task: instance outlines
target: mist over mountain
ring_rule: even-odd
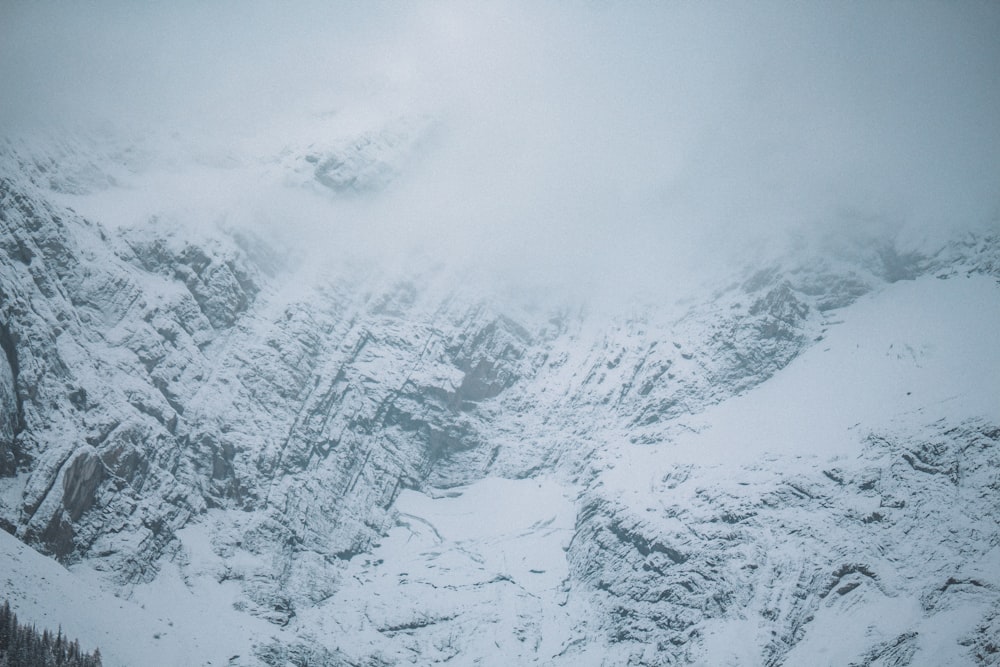
[[[569,272],[573,282],[591,274],[596,264],[607,281],[629,272],[627,285],[646,284],[665,265],[702,266],[707,256],[730,253],[762,238],[781,243],[787,236],[906,230],[914,238],[997,224],[1000,138],[994,111],[1000,104],[996,39],[1000,18],[992,4],[971,2],[950,6],[933,3],[840,7],[764,3],[754,7],[635,7],[496,2],[487,6],[306,3],[293,10],[268,3],[150,6],[111,3],[72,8],[17,4],[5,9],[2,81],[6,94],[0,117],[7,128],[91,125],[174,139],[175,170],[189,157],[220,165],[277,153],[288,147],[381,130],[398,119],[430,119],[424,136],[414,138],[412,162],[379,204],[343,214],[376,246],[417,244],[444,257],[491,255],[515,273],[552,266],[548,281]],[[332,224],[330,212],[292,209],[271,223],[282,227],[290,216],[320,218],[321,238]]]
[[[361,665],[1000,664],[1000,481],[1000,172],[1000,11],[993,3],[629,5],[542,3],[175,3],[168,6],[112,2],[76,6],[9,3],[0,8],[0,415],[0,582],[20,622],[61,628],[112,665]]]

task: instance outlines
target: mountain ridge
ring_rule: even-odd
[[[276,635],[229,664],[394,664],[432,655],[497,661],[489,645],[467,640],[473,627],[505,628],[503,645],[525,663],[680,664],[740,660],[780,665],[832,650],[813,630],[818,620],[840,628],[854,607],[881,610],[894,596],[917,595],[921,613],[906,627],[887,626],[877,619],[841,657],[867,665],[928,659],[930,655],[994,665],[990,631],[1000,616],[989,546],[997,535],[986,499],[996,488],[997,414],[948,414],[944,422],[907,424],[860,437],[858,460],[801,464],[794,450],[719,469],[697,458],[667,465],[643,490],[617,471],[643,457],[625,450],[670,452],[697,415],[749,395],[837,332],[851,306],[896,285],[977,280],[986,314],[996,305],[1000,244],[996,236],[967,236],[926,254],[906,251],[885,241],[766,267],[752,266],[678,316],[654,308],[623,316],[577,306],[505,309],[502,300],[460,288],[441,270],[309,274],[270,243],[234,228],[192,235],[163,218],[110,230],[65,207],[64,179],[41,181],[22,172],[25,156],[8,157],[0,180],[0,459],[7,475],[0,505],[2,526],[80,573],[140,600],[175,576],[211,596],[213,580],[236,614],[269,622]],[[494,478],[558,485],[575,511],[571,540],[546,542],[523,557],[546,560],[565,550],[566,577],[531,592],[504,565],[488,564],[471,589],[481,592],[447,601],[433,619],[408,585],[398,585],[405,602],[384,609],[380,629],[354,642],[349,629],[365,622],[356,607],[321,618],[338,595],[358,595],[346,576],[378,579],[374,556],[409,559],[430,577],[434,559],[379,550],[398,531],[425,521],[439,510],[423,506],[420,493],[455,494],[477,512],[488,511],[477,486]],[[929,545],[947,519],[920,525],[948,504],[948,489],[973,495],[959,507],[973,519],[962,527],[962,547],[987,563],[979,568],[960,565],[961,550],[933,555],[936,571],[923,582],[892,574],[873,554],[881,546],[901,549],[912,530]],[[975,598],[976,617],[927,647],[934,611]],[[863,535],[864,559],[846,549],[831,558],[824,535],[810,524],[814,512],[826,518],[830,534]],[[486,552],[489,538],[423,537],[444,544],[441,559]],[[583,633],[552,620],[562,641],[544,640],[552,629],[543,621],[565,606]],[[496,598],[513,608],[534,598],[536,613],[487,613]],[[629,488],[643,499],[659,498],[660,509],[630,506]],[[408,520],[397,506],[402,501],[430,514]],[[739,647],[725,647],[728,631],[748,637]],[[744,489],[726,476],[746,474],[756,479]],[[960,478],[947,457],[962,459],[968,477]],[[114,180],[75,178],[113,191]],[[895,491],[874,494],[869,483],[883,484]]]

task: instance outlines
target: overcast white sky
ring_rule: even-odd
[[[440,121],[442,139],[400,184],[363,212],[374,242],[421,237],[447,254],[471,256],[529,273],[546,266],[541,278],[628,275],[638,282],[670,277],[662,268],[698,265],[705,256],[785,234],[894,226],[920,233],[998,225],[1000,198],[1000,2],[673,3],[495,2],[356,3],[352,2],[149,2],[34,3],[10,1],[0,4],[0,123],[11,134],[43,124],[99,121],[178,132],[218,143],[262,135],[278,144],[298,121],[332,111],[356,119],[428,114]]]

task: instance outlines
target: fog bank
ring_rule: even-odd
[[[468,263],[540,284],[628,287],[683,280],[713,263],[824,235],[894,233],[910,243],[1000,224],[1000,4],[986,2],[782,3],[371,3],[104,3],[85,4],[4,3],[0,14],[0,126],[10,134],[28,132],[42,126],[84,124],[149,129],[223,152],[238,146],[242,156],[279,154],[283,146],[379,127],[398,118],[432,117],[435,129],[388,189],[344,202],[250,183],[219,185],[219,200],[242,202],[241,216],[294,230],[333,262],[346,243],[397,258],[415,248],[434,259]]]

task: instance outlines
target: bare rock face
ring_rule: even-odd
[[[0,357],[0,475],[8,475],[15,472],[20,453],[16,447],[15,436],[21,428],[21,406],[17,391],[17,361],[15,345],[6,326],[0,325],[0,347],[3,353]]]
[[[92,447],[76,450],[63,475],[63,505],[71,521],[77,521],[84,512],[93,504],[95,491],[103,480],[104,474],[104,468],[100,457]]]

